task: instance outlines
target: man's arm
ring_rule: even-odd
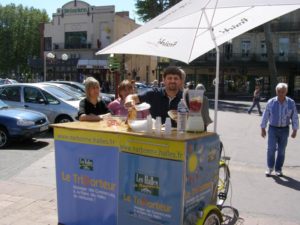
[[[294,102],[293,106],[292,119],[291,117],[292,123],[292,128],[293,130],[291,136],[293,138],[295,138],[297,134],[297,130],[299,129],[299,121],[298,114],[295,102]]]
[[[85,114],[81,114],[79,117],[79,121],[99,121],[103,118],[99,115],[89,114],[90,115]]]
[[[261,123],[260,127],[261,125],[261,136],[264,138],[266,135],[266,128],[270,115],[270,102],[268,102],[266,106],[266,108],[263,114]]]

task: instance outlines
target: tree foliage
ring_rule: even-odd
[[[171,7],[177,3],[181,1],[182,0],[136,0],[136,2],[135,6],[137,11],[136,12],[140,19],[144,22],[146,22],[152,19],[164,11]]]
[[[21,5],[10,4],[5,6],[0,5],[0,74],[10,74],[13,72],[18,73],[27,72],[29,69],[28,63],[28,59],[34,57],[39,57],[40,49],[40,38],[39,27],[40,23],[48,22],[49,18],[45,10],[42,11],[37,9],[24,7]]]

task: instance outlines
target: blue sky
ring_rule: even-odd
[[[55,13],[57,8],[60,8],[66,3],[70,1],[66,0],[1,0],[0,3],[3,6],[13,3],[17,5],[22,4],[23,6],[32,7],[40,9],[45,9],[47,12],[50,18],[52,17],[52,13]],[[88,4],[96,6],[109,5],[115,5],[116,9],[116,11],[129,11],[130,13],[130,18],[135,19],[138,23],[138,16],[134,13],[135,7],[134,5],[136,0],[85,0],[85,2],[90,3]]]

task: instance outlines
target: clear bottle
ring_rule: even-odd
[[[186,131],[186,127],[188,114],[188,109],[183,99],[181,99],[178,105],[177,110],[177,132],[182,133]]]

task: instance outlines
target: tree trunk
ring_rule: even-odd
[[[274,53],[273,48],[271,30],[270,23],[266,23],[264,26],[265,40],[267,52],[268,61],[268,65],[270,76],[270,93],[271,97],[275,96],[276,95],[275,88],[277,84],[277,69],[275,61]]]

